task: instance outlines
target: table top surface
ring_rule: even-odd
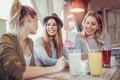
[[[104,68],[102,69],[102,73],[100,77],[94,77],[89,74],[83,74],[76,76],[74,76],[70,75],[69,69],[66,69],[60,72],[54,73],[47,75],[46,75],[36,78],[30,80],[110,80],[113,75],[117,70],[119,68],[115,67],[117,68]]]

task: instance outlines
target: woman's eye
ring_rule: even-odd
[[[87,24],[89,24],[89,22],[84,23]]]
[[[92,23],[92,25],[96,25],[96,23]]]
[[[50,26],[49,22],[47,25],[48,26]]]
[[[53,26],[58,26],[55,24],[53,24]]]

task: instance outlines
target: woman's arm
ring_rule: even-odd
[[[25,69],[25,65],[22,61],[18,55],[16,51],[16,47],[15,42],[12,38],[12,37],[6,34],[0,37],[0,65],[1,63],[0,67],[2,71],[1,71],[7,79],[4,79],[6,78],[2,77],[3,80],[8,80],[10,79],[13,80],[11,79],[16,80],[21,80],[22,76],[23,73]],[[3,76],[3,75],[0,74],[0,76]]]
[[[75,49],[80,49],[82,53],[86,53],[90,52],[90,48],[88,44],[84,38],[82,38],[80,33],[79,32],[76,36],[75,41]]]
[[[27,67],[25,68],[25,72],[23,74],[23,79],[27,79],[41,76],[43,75],[52,73],[61,71],[62,70],[66,67],[65,59],[66,58],[62,57],[58,59],[56,65],[55,66],[47,67]]]
[[[57,59],[47,57],[43,57],[38,53],[35,52],[34,55],[35,53],[35,62],[37,66],[51,66],[56,64],[57,60]]]
[[[64,46],[63,48],[64,50],[63,54],[68,61],[68,55],[69,49]]]
[[[59,59],[57,61],[56,65],[51,67],[40,67],[32,66],[26,67],[24,63],[17,54],[14,43],[15,42],[10,39],[10,38],[6,37],[2,37],[4,38],[0,38],[0,65],[1,63],[0,68],[1,66],[0,71],[2,67],[2,72],[3,74],[0,73],[0,77],[3,76],[5,76],[5,78],[1,78],[5,80],[7,77],[7,80],[9,79],[14,80],[28,79],[40,76],[47,74],[56,72],[60,71],[66,67],[65,59],[66,58],[62,57]]]
[[[39,66],[52,66],[56,64],[57,60],[58,59],[51,58],[48,56],[46,50],[45,50],[43,42],[41,38],[38,38],[35,42],[35,57],[36,65]]]
[[[79,39],[85,44],[88,50],[88,53],[92,52],[91,51],[90,47],[85,39],[80,37]]]

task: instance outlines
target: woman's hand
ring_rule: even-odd
[[[86,40],[85,39],[80,37],[79,39],[85,44],[87,48],[89,53],[91,52],[91,50]]]
[[[57,61],[57,62],[55,66],[58,71],[59,71],[63,70],[66,66],[66,60],[64,56],[60,57]]]

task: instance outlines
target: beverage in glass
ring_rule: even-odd
[[[103,67],[108,68],[110,68],[110,64],[111,56],[111,49],[107,47],[103,47],[105,48],[102,48],[102,57]]]
[[[93,76],[100,76],[102,72],[102,55],[100,50],[91,50],[91,52],[89,54],[89,62],[90,70],[90,74]]]
[[[80,68],[81,64],[80,66],[81,58],[81,54],[80,50],[73,50],[73,51],[69,53],[68,57],[69,61],[68,59],[69,64],[70,74],[74,76],[75,75],[80,75]]]

